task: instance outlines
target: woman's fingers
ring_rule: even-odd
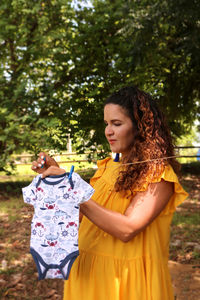
[[[55,160],[46,153],[44,152],[40,152],[38,155],[38,156],[37,160],[32,162],[32,170],[40,174],[45,172],[48,168],[53,167],[57,167],[55,168],[59,169],[59,166]],[[57,172],[58,173],[50,174],[52,171],[52,170],[48,170],[50,171],[43,176],[45,177],[51,175],[61,174],[64,172],[59,173],[57,170],[53,170],[54,171],[53,172]]]
[[[51,175],[60,175],[65,173],[66,172],[65,170],[60,168],[61,167],[54,166],[50,166],[49,168],[45,170],[42,174],[42,178],[44,178]]]
[[[44,172],[47,168],[48,167],[43,164],[42,163],[40,159],[37,159],[37,161],[34,161],[33,160],[32,165],[31,169],[36,172],[40,174]]]
[[[38,167],[43,168],[46,162],[46,158],[44,157],[42,160],[40,156],[37,160]],[[48,168],[47,164],[46,167],[47,168]]]
[[[44,152],[40,152],[38,156],[39,157],[38,159],[38,163],[42,164],[41,165],[41,167],[45,165],[46,167],[47,168],[51,166],[54,166],[59,167],[58,163],[51,157],[46,153]]]
[[[38,156],[38,160],[37,158],[38,163],[41,168],[44,168],[44,166],[47,160],[48,155],[44,152],[40,152]],[[46,166],[48,169],[47,163]]]
[[[46,159],[49,155],[48,154],[44,152],[40,152],[38,155],[38,156],[41,160],[45,160],[43,159],[47,160]]]
[[[43,172],[45,171],[41,169],[40,165],[41,164],[36,161],[34,161],[33,160],[31,169],[36,172],[40,174]]]
[[[35,161],[32,162],[32,167],[31,168],[32,170],[36,170],[37,168],[37,162]]]

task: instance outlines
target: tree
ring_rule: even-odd
[[[159,1],[155,0],[135,1],[120,1],[94,0],[93,8],[76,10],[76,37],[70,46],[72,51],[71,56],[74,66],[73,70],[75,87],[71,94],[74,99],[71,110],[76,113],[77,120],[73,133],[82,132],[82,138],[81,147],[94,145],[95,150],[100,145],[105,145],[105,141],[102,137],[102,116],[103,100],[112,92],[125,85],[135,84],[152,94],[166,114],[170,127],[175,138],[188,134],[194,121],[199,115],[199,75],[200,63],[198,54],[200,45],[199,30],[199,18],[200,6],[197,0],[188,1],[184,0],[175,1]],[[94,134],[91,136],[91,129]]]
[[[36,1],[26,0],[2,0],[0,6],[0,97],[1,101],[0,134],[1,164],[0,168],[4,168],[13,152],[27,150],[36,153],[39,149],[50,148],[63,150],[66,146],[66,136],[69,132],[78,151],[83,151],[87,148],[94,151],[98,149],[105,153],[108,149],[103,132],[103,103],[109,94],[123,86],[134,84],[149,92],[155,97],[166,113],[174,136],[180,136],[188,132],[198,112],[199,90],[199,34],[199,4],[197,0],[160,1],[156,0],[129,1],[121,0],[93,0],[89,7],[80,5],[74,6],[71,0],[40,0]]]
[[[60,105],[59,96],[59,89],[55,90],[57,82],[53,76],[61,67],[59,62],[55,59],[61,43],[67,36],[71,36],[70,27],[67,26],[72,14],[71,3],[63,0],[56,1],[2,0],[0,4],[0,94],[1,107],[0,130],[0,153],[1,157],[0,170],[4,170],[8,163],[12,163],[10,155],[14,152],[19,152],[25,149],[36,153],[39,149],[57,144],[63,147],[62,134],[60,131],[61,123],[54,111],[54,107]],[[62,51],[62,56],[67,55],[67,51]],[[65,42],[66,47],[69,42]],[[61,124],[64,128],[66,124]]]
[[[0,33],[1,41],[0,53],[1,61],[1,76],[0,81],[2,89],[1,100],[1,108],[5,116],[2,122],[1,143],[2,167],[2,169],[12,153],[24,149],[37,152],[39,148],[53,148],[62,149],[66,146],[64,138],[69,131],[73,137],[79,144],[78,150],[83,151],[85,147],[90,147],[96,151],[96,146],[105,144],[103,133],[102,111],[103,99],[118,85],[122,85],[123,74],[117,67],[123,59],[123,53],[126,48],[122,43],[120,35],[118,31],[121,27],[119,17],[125,13],[118,10],[119,2],[112,5],[106,9],[103,2],[97,2],[95,10],[88,8],[73,10],[70,2],[62,1],[21,1],[12,0],[1,2],[1,28],[8,28]],[[13,121],[12,125],[9,121],[10,117]]]
[[[200,89],[200,81],[198,75],[200,71],[200,58],[198,54],[200,49],[199,23],[200,9],[200,3],[196,0],[189,1],[184,0],[172,1],[166,1],[149,0],[145,1],[141,1],[135,13],[133,3],[130,7],[130,12],[125,29],[125,33],[130,43],[132,38],[132,43],[130,55],[131,59],[129,72],[137,74],[136,79],[137,83],[150,92],[157,98],[160,105],[166,113],[169,121],[170,126],[175,137],[179,137],[185,134],[188,134],[195,119],[200,117],[200,107],[199,103]],[[130,28],[130,23],[132,26],[132,31]]]

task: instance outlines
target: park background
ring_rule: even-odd
[[[103,102],[112,92],[124,86],[133,84],[150,93],[156,100],[166,115],[176,146],[190,148],[176,148],[176,156],[185,156],[178,159],[182,165],[182,175],[180,180],[190,195],[183,205],[179,207],[173,219],[170,249],[170,264],[177,300],[200,300],[200,237],[199,233],[200,223],[200,163],[197,157],[200,141],[199,127],[200,117],[200,2],[196,0],[162,0],[95,0],[91,1],[47,0],[0,0],[0,7],[0,226],[0,298],[5,299],[61,299],[62,291],[62,281],[49,281],[37,282],[36,270],[29,253],[30,224],[33,212],[31,207],[24,205],[21,194],[21,188],[29,183],[34,175],[30,168],[30,163],[41,150],[48,151],[68,169],[73,163],[77,172],[88,181],[94,172],[95,161],[108,155],[109,149],[104,136],[103,111]]]

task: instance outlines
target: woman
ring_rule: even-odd
[[[134,87],[128,87],[120,90],[108,98],[104,106],[105,134],[112,152],[121,153],[121,159],[117,161],[109,157],[97,163],[98,169],[90,183],[95,188],[95,193],[90,200],[81,205],[81,212],[83,216],[79,231],[79,245],[80,255],[75,262],[72,268],[69,280],[65,281],[64,294],[64,299],[99,300],[122,300],[126,299],[145,300],[169,300],[174,299],[168,267],[168,256],[170,229],[170,225],[174,211],[179,204],[183,202],[187,194],[179,184],[176,174],[179,166],[174,157],[173,147],[171,137],[163,115],[151,97],[147,94]],[[63,173],[65,171],[56,166],[55,162],[47,156],[43,176]],[[41,164],[41,155],[37,162],[33,162],[33,169],[41,174],[42,170],[37,164]]]

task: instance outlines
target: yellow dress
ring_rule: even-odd
[[[69,279],[65,281],[64,292],[64,300],[170,300],[174,299],[168,267],[168,255],[170,231],[170,225],[174,211],[179,204],[183,202],[187,195],[179,183],[176,175],[171,166],[166,166],[165,170],[159,178],[155,178],[154,182],[159,182],[162,178],[167,181],[174,182],[174,193],[167,205],[157,218],[144,230],[127,243],[125,243],[101,230],[84,216],[79,229],[79,246],[80,254],[74,263],[70,272]],[[119,193],[113,191],[114,184],[118,174],[120,162],[114,162],[111,158],[107,158],[98,162],[98,169],[90,183],[94,187],[95,191],[92,199],[101,205],[111,210],[119,212],[123,214],[130,203],[130,197],[127,197],[127,192],[124,197]],[[148,185],[148,179],[147,181],[142,190],[146,189]]]

